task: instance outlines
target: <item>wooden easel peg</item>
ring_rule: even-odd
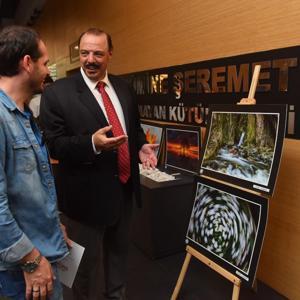
[[[256,65],[253,73],[251,84],[247,98],[243,98],[236,104],[241,105],[255,105],[256,103],[256,102],[255,98],[254,98],[258,81],[259,77],[260,69],[261,69],[261,65]]]

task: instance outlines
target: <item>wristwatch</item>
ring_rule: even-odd
[[[41,254],[40,254],[32,261],[27,261],[23,264],[21,264],[21,269],[26,272],[28,273],[32,273],[36,270],[39,265],[40,262],[42,258]]]

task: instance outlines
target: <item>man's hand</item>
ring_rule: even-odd
[[[101,128],[92,135],[93,142],[97,151],[106,151],[116,149],[122,144],[127,141],[128,137],[125,135],[120,135],[122,136],[108,138],[106,134],[106,133],[112,129],[112,125]]]
[[[154,151],[156,149],[159,147],[159,144],[144,144],[139,152],[139,156],[140,160],[142,163],[143,168],[147,168],[148,170],[151,166],[151,168],[155,168],[157,164],[157,158]]]
[[[32,273],[28,273],[24,271],[24,275],[26,286],[26,300],[34,299],[32,300],[46,299],[49,295],[53,293],[53,281],[54,277],[51,265],[45,257],[42,257],[39,265],[36,270]]]

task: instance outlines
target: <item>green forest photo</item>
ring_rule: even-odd
[[[201,168],[210,170],[263,185],[268,185],[273,162],[279,121],[279,113],[221,112],[213,112],[211,118],[211,125],[202,163]]]

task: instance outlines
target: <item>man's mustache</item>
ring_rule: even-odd
[[[89,63],[85,64],[85,67],[89,69],[99,69],[100,67],[100,65],[96,63]]]

